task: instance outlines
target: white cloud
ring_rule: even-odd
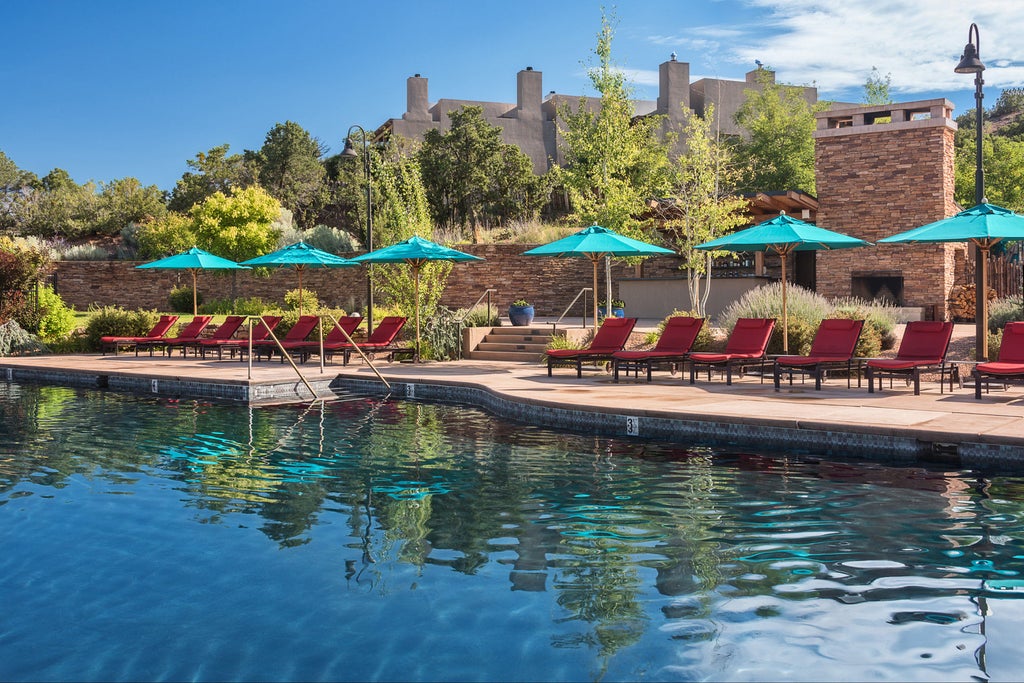
[[[1024,3],[1016,0],[975,0],[971,2],[896,3],[891,0],[859,0],[850,4],[828,0],[744,0],[751,11],[764,13],[756,27],[746,25],[745,35],[722,42],[718,58],[734,64],[750,65],[757,59],[779,72],[782,82],[817,85],[825,97],[856,91],[858,96],[873,66],[884,76],[891,73],[893,95],[933,92],[973,90],[973,78],[952,72],[967,41],[970,23],[977,22],[980,34],[980,55],[988,68],[984,73],[986,87],[997,89],[1024,85],[1024,42],[1017,37],[1024,24]],[[694,31],[692,35],[708,37],[709,30]]]

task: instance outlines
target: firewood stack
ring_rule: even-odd
[[[947,302],[951,318],[955,321],[974,321],[976,313],[976,304],[975,285],[957,285],[952,288]],[[997,298],[996,290],[992,288],[987,288],[987,296],[990,303]]]

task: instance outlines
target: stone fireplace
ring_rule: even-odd
[[[881,272],[852,272],[851,277],[851,295],[867,301],[873,301],[901,307],[905,305],[904,296],[904,279],[901,271],[883,271]]]

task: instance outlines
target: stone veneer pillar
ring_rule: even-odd
[[[954,201],[954,137],[957,126],[951,117],[953,104],[945,98],[887,105],[834,109],[816,114],[815,163],[818,200],[817,225],[876,243],[879,239],[953,215],[958,209]],[[954,284],[957,259],[965,258],[965,244],[889,245],[817,253],[816,272],[818,293],[831,298],[862,294],[866,283],[893,283],[902,278],[901,305],[909,307],[923,307],[927,316],[946,319],[946,300]]]

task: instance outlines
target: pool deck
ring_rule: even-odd
[[[919,396],[901,382],[872,394],[865,386],[848,388],[845,379],[831,379],[817,392],[812,381],[775,390],[769,378],[762,384],[756,374],[737,379],[729,387],[722,378],[689,385],[687,377],[656,371],[652,383],[631,378],[616,384],[604,370],[587,369],[579,380],[572,368],[556,368],[552,378],[541,364],[464,361],[441,363],[376,363],[377,368],[392,386],[389,392],[364,363],[356,361],[348,366],[328,365],[322,375],[316,361],[300,366],[313,389],[323,397],[336,388],[429,400],[457,401],[477,405],[507,418],[535,424],[627,437],[646,437],[688,444],[701,443],[910,461],[932,461],[963,466],[1024,466],[1024,387],[994,390],[977,401],[971,386],[940,394],[938,382],[924,382]],[[251,379],[246,362],[175,357],[88,354],[0,358],[0,381],[32,381],[68,386],[100,387],[166,397],[239,401],[255,405],[310,400],[311,396],[290,366],[277,360],[254,363]]]

